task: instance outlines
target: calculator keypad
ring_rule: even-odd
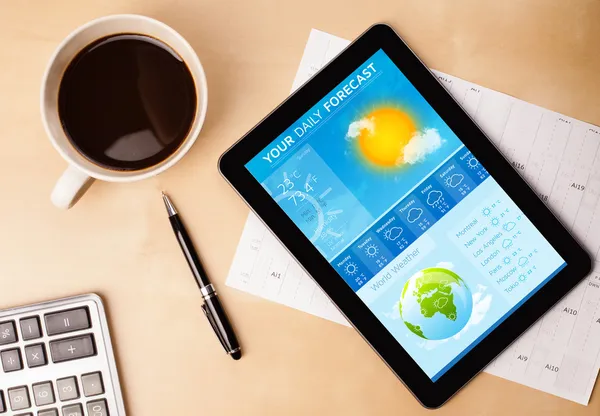
[[[62,412],[63,416],[83,416],[83,409],[81,405],[79,404],[74,404],[72,405],[65,406],[62,408]]]
[[[33,368],[41,366],[48,364],[47,363],[44,344],[36,344],[32,345],[29,345],[24,348],[26,361],[29,368]]]
[[[106,400],[102,399],[101,400],[97,400],[90,402],[87,403],[87,409],[88,415],[93,416],[109,416]]]
[[[14,321],[10,321],[6,322],[0,322],[0,346],[9,344],[17,342],[18,338],[17,337]]]
[[[104,389],[101,372],[95,372],[97,373],[88,374],[81,376],[82,382],[83,392],[86,397],[90,397],[100,395],[104,393]]]
[[[0,311],[0,415],[29,416],[125,416],[112,350],[100,299],[93,294],[59,301],[64,307],[43,307],[53,303],[35,305],[19,314],[14,310]]]
[[[32,318],[21,319],[20,322],[21,332],[23,340],[27,341],[40,338],[42,337],[42,332],[40,324],[38,317],[30,317]]]
[[[66,378],[57,380],[57,388],[59,397],[61,401],[66,401],[73,400],[79,398],[79,393],[76,378],[74,377],[70,377]]]
[[[52,382],[48,381],[49,382],[37,383],[32,386],[34,401],[37,406],[43,406],[55,403],[54,391],[53,389]]]
[[[50,342],[50,349],[53,362],[56,363],[78,359],[88,357],[95,355],[95,345],[93,337],[90,333],[82,336],[63,339]]]
[[[20,350],[18,349],[11,349],[9,350],[5,350],[0,353],[0,360],[2,361],[2,365],[4,372],[8,373],[13,371],[17,371],[23,369],[23,364],[21,359]]]
[[[31,406],[29,396],[28,389],[25,385],[21,387],[13,388],[8,390],[8,394],[10,406],[11,410],[15,411],[16,410],[22,410],[27,409]]]
[[[87,309],[85,307],[71,310],[45,315],[46,329],[49,336],[62,334],[66,333],[90,328],[91,325]]]

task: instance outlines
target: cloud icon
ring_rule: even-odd
[[[520,257],[518,261],[518,265],[521,266],[525,266],[528,262],[528,258],[526,257]]]
[[[419,208],[413,208],[409,210],[407,217],[407,219],[409,223],[413,223],[419,219],[422,215],[423,213],[423,209]]]
[[[433,128],[427,128],[420,132],[416,132],[406,146],[404,147],[402,163],[415,164],[424,161],[428,155],[439,149],[442,145],[443,141],[437,129]]]
[[[384,231],[384,238],[390,241],[395,241],[402,234],[403,230],[401,227],[392,227]]]
[[[447,186],[454,188],[458,186],[464,179],[464,175],[460,174],[454,174],[447,178],[445,182]]]
[[[442,192],[437,190],[432,190],[428,195],[427,200],[427,204],[431,206],[434,206],[440,200],[442,196]]]
[[[375,129],[374,117],[370,118],[364,118],[354,122],[350,123],[346,137],[348,139],[356,138],[360,135],[362,130],[367,130],[371,133],[374,133]]]
[[[510,231],[515,228],[516,224],[515,223],[511,221],[511,222],[506,223],[503,225],[503,229],[506,231]]]
[[[512,246],[513,243],[511,239],[504,239],[502,243],[502,247],[506,249]]]

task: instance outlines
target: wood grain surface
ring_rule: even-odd
[[[218,156],[287,95],[312,26],[349,39],[359,34],[375,21],[390,22],[429,66],[594,124],[600,124],[600,55],[598,51],[600,2],[596,0],[514,0],[510,1],[426,0],[319,1],[147,0],[50,1],[0,0],[0,308],[88,292],[101,294],[107,307],[129,415],[339,415],[428,414],[353,330],[225,287],[224,283],[248,210],[219,175],[216,168]],[[156,178],[132,184],[96,183],[72,211],[63,212],[52,207],[48,195],[66,164],[53,149],[42,128],[39,109],[40,81],[47,62],[59,42],[72,30],[91,19],[113,13],[141,13],[166,22],[188,39],[204,64],[209,83],[209,108],[205,126],[193,149],[178,165]],[[583,406],[483,373],[437,413],[441,415],[600,415],[600,393],[598,385],[589,406]],[[200,310],[200,296],[171,231],[160,196],[162,188],[170,193],[182,214],[239,335],[246,355],[237,363],[226,356]]]

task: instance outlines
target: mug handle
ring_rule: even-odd
[[[51,194],[51,202],[57,207],[63,209],[69,209],[76,204],[93,183],[94,179],[79,169],[71,165],[69,165],[58,180]]]

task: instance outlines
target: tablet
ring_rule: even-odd
[[[376,24],[222,155],[218,166],[227,180],[324,291],[369,344],[425,407],[439,407],[590,272],[590,258],[503,156],[390,27]]]

